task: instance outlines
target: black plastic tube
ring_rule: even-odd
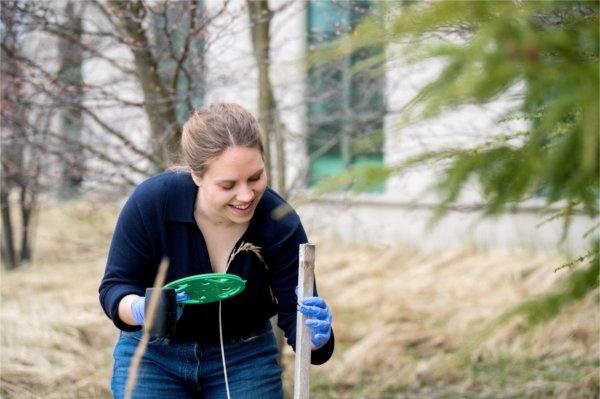
[[[175,336],[175,332],[177,317],[177,312],[176,291],[172,288],[163,288],[156,290],[152,288],[147,288],[145,298],[145,311],[148,311],[151,296],[158,292],[159,296],[154,319],[148,335],[165,338],[171,338]],[[148,320],[148,315],[146,312],[145,316],[145,320]]]

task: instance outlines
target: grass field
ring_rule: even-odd
[[[569,272],[552,272],[563,260],[558,254],[517,251],[493,251],[482,253],[467,247],[436,254],[425,254],[408,247],[378,247],[346,244],[317,238],[317,276],[321,293],[333,308],[336,345],[334,357],[325,365],[313,367],[311,377],[311,398],[597,398],[599,388],[599,334],[598,289],[564,310],[550,322],[530,329],[521,318],[514,318],[498,327],[478,345],[470,346],[478,333],[501,314],[524,299],[547,291]],[[112,369],[112,348],[118,333],[99,307],[97,291],[117,210],[117,205],[74,204],[46,207],[39,218],[34,262],[16,271],[3,271],[0,285],[1,303],[0,395],[5,398],[110,398],[108,385]],[[284,353],[286,389],[291,392],[294,355],[287,348]]]

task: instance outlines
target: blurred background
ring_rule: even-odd
[[[411,1],[323,0],[57,1],[9,0],[1,1],[1,173],[0,396],[10,398],[108,398],[113,348],[118,332],[100,308],[97,293],[114,224],[124,198],[144,179],[182,162],[177,154],[182,125],[194,108],[217,102],[238,102],[259,118],[266,147],[265,161],[271,185],[298,210],[312,242],[316,243],[319,290],[333,309],[337,351],[327,364],[311,368],[311,398],[597,398],[599,389],[600,315],[598,311],[599,99],[599,7],[597,1]],[[283,347],[284,379],[288,396],[293,393],[293,352]]]

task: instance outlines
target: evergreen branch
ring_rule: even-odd
[[[600,252],[600,246],[596,245],[586,253],[574,259],[569,262],[565,263],[554,269],[554,273],[565,268],[571,268],[586,261],[591,258],[596,258],[596,262]]]
[[[592,234],[592,233],[600,228],[600,221],[597,221],[594,225],[583,234],[583,238],[586,238]]]

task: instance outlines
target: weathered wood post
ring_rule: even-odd
[[[294,399],[309,399],[309,379],[311,352],[311,337],[309,329],[306,325],[307,316],[298,311],[297,314],[296,337],[295,373],[294,386]],[[298,301],[300,302],[302,298],[313,296],[314,277],[315,245],[311,244],[301,244],[299,248],[299,270],[298,293]]]

